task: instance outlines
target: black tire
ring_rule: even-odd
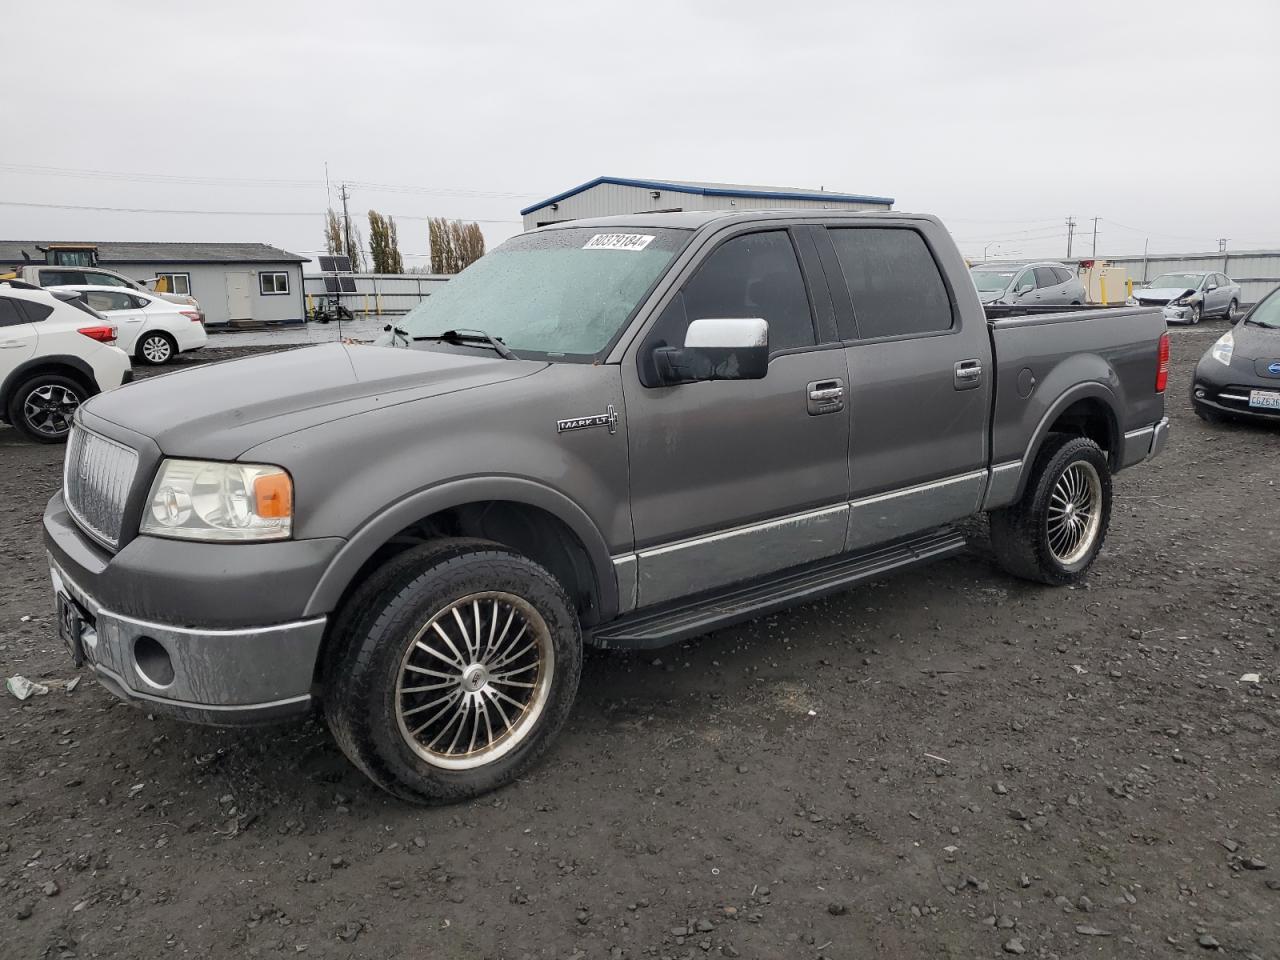
[[[1223,315],[1223,319],[1230,325],[1234,325],[1236,313],[1238,306],[1237,301],[1233,299],[1229,303]]]
[[[174,338],[168,333],[161,331],[150,331],[140,336],[135,349],[135,357],[143,364],[157,366],[169,363],[178,352],[178,347]]]
[[[19,384],[10,395],[6,413],[8,420],[26,439],[36,442],[53,444],[65,442],[69,434],[74,410],[89,397],[90,392],[80,380],[66,375],[51,373],[42,373],[33,376]]]
[[[1051,435],[1039,455],[1023,496],[1016,504],[990,513],[990,536],[996,558],[1003,569],[1014,576],[1050,585],[1066,585],[1080,580],[1092,565],[1105,540],[1112,506],[1112,486],[1106,454],[1090,439],[1067,435]],[[1059,482],[1068,472],[1079,466],[1071,476],[1094,477],[1098,483],[1095,491],[1090,484],[1091,495],[1096,501],[1097,527],[1092,526],[1092,511],[1085,522],[1088,544],[1062,558],[1050,541],[1062,528],[1050,529],[1050,508],[1060,494]]]
[[[335,622],[325,666],[324,712],[330,729],[346,756],[381,788],[406,801],[423,804],[450,803],[468,799],[508,784],[537,759],[565,722],[575,699],[582,663],[582,639],[577,615],[562,586],[549,572],[526,557],[486,540],[443,539],[410,549],[392,559],[356,590]],[[476,762],[466,753],[432,760],[418,751],[431,752],[419,740],[411,747],[411,732],[396,704],[409,695],[397,687],[403,672],[419,647],[415,640],[435,641],[428,627],[441,611],[451,612],[451,604],[480,594],[514,597],[534,612],[526,623],[541,619],[551,657],[534,656],[539,664],[552,664],[538,711],[528,712],[537,695],[530,689],[525,710],[509,728],[509,740],[500,737],[488,748],[494,759],[466,769],[447,769],[441,762]],[[490,712],[483,692],[471,691],[474,702],[485,703],[485,726],[496,725],[497,711]],[[458,671],[428,659],[424,661],[452,674]],[[454,710],[460,729],[468,714]],[[411,701],[410,711],[426,709]],[[497,682],[485,676],[485,688]],[[482,729],[476,711],[475,730]],[[457,693],[466,701],[461,682]],[[542,665],[534,678],[543,678]]]

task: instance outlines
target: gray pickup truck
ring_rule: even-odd
[[[1158,454],[1166,442],[1167,339],[1159,310],[1113,309],[987,321],[964,262],[941,223],[925,215],[770,212],[642,215],[554,225],[510,239],[401,319],[378,345],[333,344],[205,366],[100,395],[80,408],[67,452],[63,491],[50,501],[44,520],[61,637],[112,692],[156,712],[220,725],[276,720],[320,706],[342,750],[378,785],[411,802],[448,802],[509,783],[553,740],[576,697],[584,646],[654,648],[963,549],[952,522],[986,511],[996,556],[1009,573],[1051,585],[1074,582],[1093,564],[1109,525],[1112,474]]]

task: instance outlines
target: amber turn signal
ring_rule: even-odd
[[[255,514],[263,518],[287,518],[292,516],[292,483],[287,473],[281,472],[257,477],[254,481]]]

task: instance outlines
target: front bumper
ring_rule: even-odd
[[[1189,306],[1179,306],[1167,305],[1162,308],[1163,315],[1166,322],[1175,322],[1179,323],[1190,322],[1193,307]]]
[[[204,724],[233,725],[267,723],[304,713],[310,708],[312,674],[326,625],[326,617],[249,629],[221,630],[187,628],[145,621],[108,611],[71,579],[50,557],[50,575],[54,591],[74,601],[84,621],[81,637],[85,663],[114,695],[157,713]]]
[[[337,539],[289,541],[259,544],[202,544],[137,536],[114,555],[105,553],[75,526],[59,494],[50,501],[43,521],[53,586],[78,604],[86,625],[84,652],[89,666],[114,694],[152,710],[196,722],[226,725],[268,722],[307,711],[327,618],[302,616],[312,592],[343,540]]]

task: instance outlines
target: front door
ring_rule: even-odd
[[[697,265],[623,367],[629,441],[631,497],[638,563],[638,605],[654,604],[752,578],[835,554],[843,549],[847,515],[848,461],[847,369],[842,349],[816,332],[810,297],[822,297],[830,318],[829,300],[815,261],[803,272],[791,231],[759,228],[726,235]],[[762,318],[769,324],[770,364],[764,379],[646,387],[638,369],[659,345],[682,345],[688,323],[699,318]]]
[[[228,321],[242,321],[252,319],[252,311],[250,291],[250,275],[246,273],[235,273],[229,272],[225,276],[228,316]]]
[[[980,319],[966,324],[937,260],[940,255],[951,256],[950,275],[963,276],[963,264],[939,226],[832,226],[825,231],[836,263],[827,275],[845,278],[845,288],[831,284],[840,334],[847,345],[851,423],[851,494],[848,549],[861,549],[965,517],[977,510],[986,482],[987,454],[986,427],[994,373],[986,324]],[[938,231],[936,246],[929,243],[930,230]]]

